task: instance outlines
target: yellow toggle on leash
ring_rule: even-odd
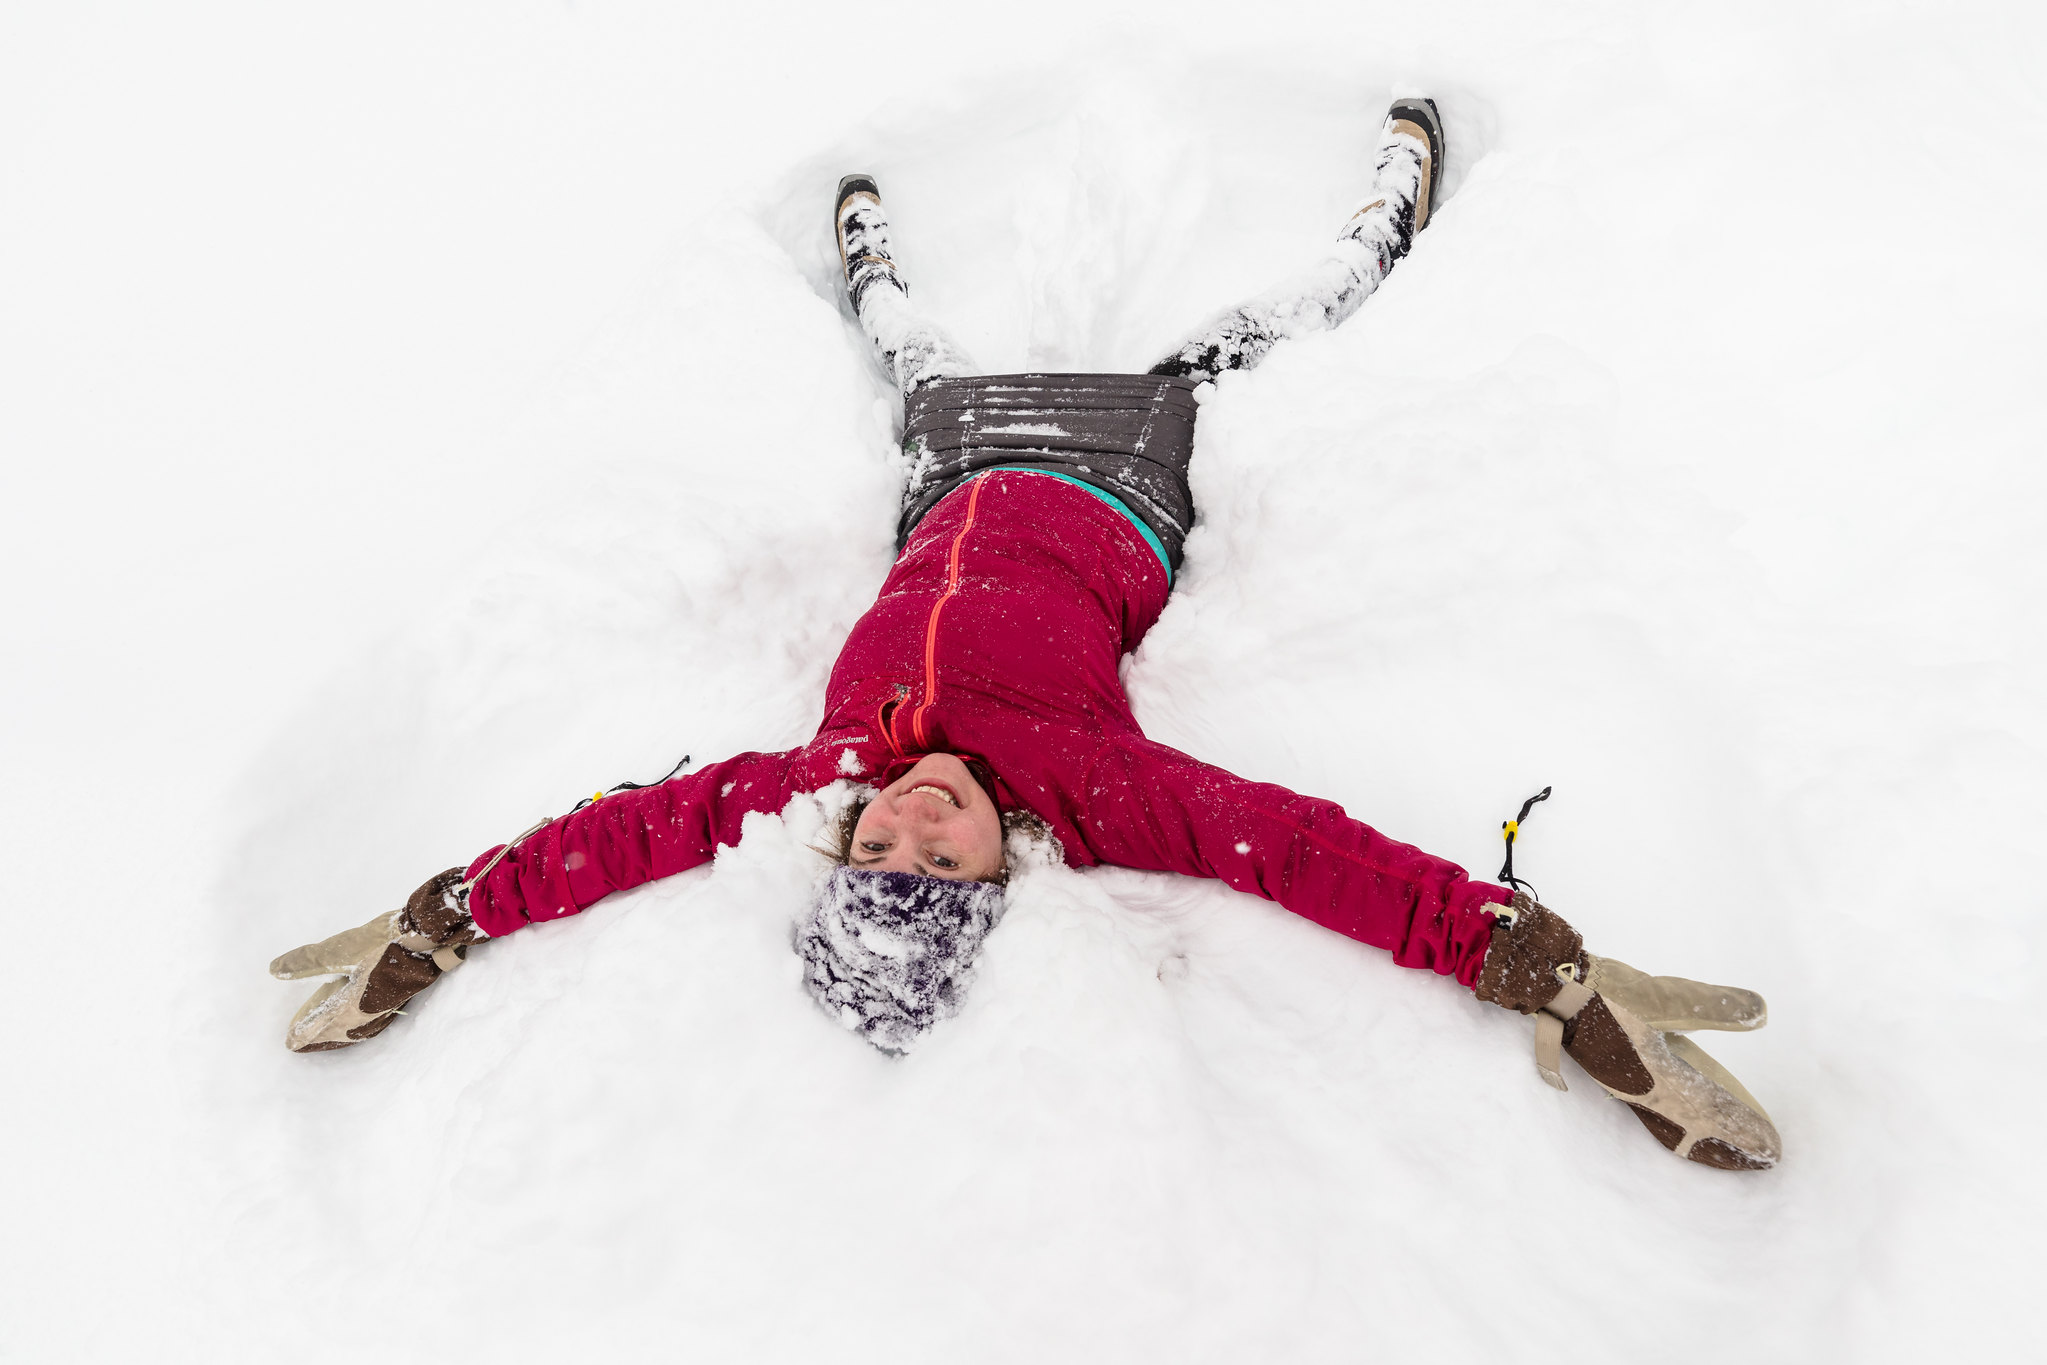
[[[685,754],[667,774],[653,783],[644,784],[631,781],[624,781],[608,789],[598,790],[590,797],[578,802],[569,813],[573,814],[596,804],[609,796],[627,791],[641,790],[649,786],[655,786],[673,779],[686,766],[691,762],[691,755]]]

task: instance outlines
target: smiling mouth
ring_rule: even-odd
[[[910,789],[905,795],[925,794],[941,800],[947,804],[956,808],[960,806],[958,799],[947,789],[931,784],[921,784]]]

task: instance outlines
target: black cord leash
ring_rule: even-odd
[[[1531,884],[1513,874],[1513,854],[1521,823],[1528,818],[1532,809],[1537,803],[1547,800],[1551,794],[1551,787],[1546,787],[1523,802],[1516,817],[1503,823],[1505,850],[1505,860],[1499,875],[1500,881],[1517,889],[1525,889],[1532,899],[1539,901],[1540,897]]]
[[[500,847],[477,873],[460,884],[457,893],[465,910],[471,889],[485,877],[508,855],[527,839],[551,823],[555,817],[545,817]],[[675,777],[691,760],[691,756],[686,753],[670,771],[655,783],[646,784],[624,781],[606,790],[599,791],[577,803],[568,814],[573,814],[600,801],[610,795],[664,783]]]
[[[577,803],[568,814],[573,814],[586,807],[594,804],[607,796],[626,791],[638,790],[664,783],[675,777],[686,766],[691,762],[691,755],[685,754],[664,776],[652,783],[643,784],[631,781],[623,781],[608,789],[599,791]]]

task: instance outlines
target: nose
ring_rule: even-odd
[[[916,793],[902,795],[894,800],[895,815],[899,823],[916,829],[927,829],[941,824],[955,810],[952,806],[936,797],[926,794]]]

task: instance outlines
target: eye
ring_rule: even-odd
[[[935,866],[950,870],[957,869],[960,865],[957,861],[943,856],[933,855],[930,860]]]
[[[862,841],[860,846],[863,850],[872,853],[884,853],[888,847],[888,843],[871,841]]]

